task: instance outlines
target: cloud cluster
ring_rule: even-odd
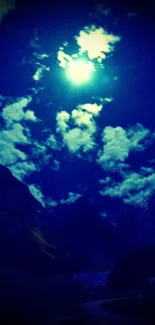
[[[100,192],[101,196],[106,196],[122,198],[124,202],[131,205],[144,206],[145,206],[148,199],[152,196],[155,191],[155,172],[149,168],[144,168],[145,170],[145,175],[143,169],[141,169],[139,173],[135,172],[127,172],[123,173],[123,178],[122,182],[117,182],[112,179],[113,178],[108,177],[104,180],[100,180],[100,183],[105,186],[104,187]]]
[[[139,124],[138,123],[135,127],[131,127],[126,130],[119,126],[115,127],[108,126],[104,128],[102,136],[103,146],[102,150],[98,151],[98,157],[97,161],[105,170],[109,170],[113,171],[117,169],[121,169],[128,166],[124,162],[128,157],[131,151],[141,151],[145,149],[147,143],[152,136],[151,131]]]
[[[0,133],[0,163],[5,166],[9,167],[9,168],[14,176],[21,180],[27,175],[36,170],[36,167],[33,162],[29,160],[29,158],[26,153],[19,149],[19,145],[23,145],[26,146],[31,144],[31,141],[29,129],[21,125],[22,121],[26,121],[37,122],[38,120],[35,115],[33,111],[28,109],[24,110],[27,106],[32,100],[32,97],[23,98],[25,97],[17,99],[16,103],[11,103],[3,108],[1,115],[5,123],[5,128]]]
[[[96,146],[95,139],[94,137],[97,130],[96,123],[93,116],[98,115],[102,108],[102,105],[92,104],[86,104],[84,105],[78,105],[77,109],[72,110],[71,114],[65,111],[58,112],[56,119],[57,123],[57,132],[61,134],[63,140],[63,144],[68,148],[71,153],[76,153],[80,151],[87,152],[95,148]]]
[[[35,113],[31,110],[28,109],[24,111],[24,108],[28,106],[28,105],[32,100],[31,96],[26,98],[22,97],[24,98],[20,98],[15,102],[8,105],[3,108],[2,114],[1,114],[7,125],[8,126],[9,126],[15,122],[15,121],[18,122],[23,120],[35,122],[39,121],[35,115]]]
[[[26,175],[27,175],[37,170],[37,169],[34,163],[28,160],[24,161],[19,161],[15,163],[16,164],[10,166],[9,168],[14,177],[15,177],[19,180],[22,181]]]
[[[89,26],[88,26],[84,28],[84,29],[80,31],[79,36],[75,36],[76,41],[80,48],[80,53],[84,53],[86,52],[90,60],[91,59],[97,59],[99,63],[100,62],[106,58],[106,55],[114,50],[114,44],[119,41],[121,40],[120,36],[109,34],[106,30],[101,27],[97,27],[95,25]]]
[[[0,133],[0,163],[5,166],[13,164],[19,160],[26,160],[26,154],[18,149],[17,147],[16,149],[16,144],[23,144],[25,145],[29,143],[27,136],[24,133],[24,128],[19,123],[15,123],[10,129],[6,130],[2,130]]]
[[[97,62],[102,63],[103,60],[106,59],[107,55],[108,54],[114,51],[114,45],[121,40],[121,37],[116,35],[110,34],[104,29],[101,27],[97,27],[94,25],[90,25],[92,26],[87,26],[82,29],[79,34],[80,35],[75,36],[76,44],[77,42],[78,48],[77,53],[75,53],[71,55],[67,54],[65,50],[64,49],[68,44],[68,43],[63,46],[60,47],[57,56],[58,61],[59,65],[63,68],[66,68],[70,66],[70,64],[75,63],[77,59],[81,59],[81,56],[87,54],[87,63],[90,67],[90,71],[95,71],[95,63],[91,61],[93,60],[97,60]]]

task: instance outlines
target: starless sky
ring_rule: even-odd
[[[140,8],[131,2],[123,6],[121,2],[116,3],[110,2],[87,3],[70,5],[53,7],[48,2],[28,4],[23,9],[19,1],[1,1],[0,10],[0,33],[1,37],[0,84],[1,125],[0,138],[0,163],[10,169],[13,175],[23,182],[27,184],[32,194],[45,207],[54,207],[60,204],[72,204],[81,196],[87,193],[94,202],[105,202],[106,198],[117,199],[121,200],[125,207],[133,206],[139,209],[148,208],[149,202],[155,191],[155,118],[154,107],[155,103],[154,90],[154,27],[153,18],[154,13],[149,2]],[[106,209],[105,216],[109,215]]]

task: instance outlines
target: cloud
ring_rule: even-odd
[[[39,120],[35,115],[35,113],[31,110],[27,110],[25,113],[24,121],[25,120],[26,120],[34,122],[38,122]]]
[[[62,46],[58,52],[58,54],[57,59],[58,57],[59,64],[62,68],[66,68],[67,64],[71,61],[71,56],[67,54],[63,51],[63,47]]]
[[[40,144],[37,140],[33,141],[31,148],[31,155],[36,162],[36,163],[39,162],[40,167],[43,166],[48,165],[46,164],[51,164],[51,160],[53,155],[52,155],[51,151],[50,153],[48,153],[48,149],[46,145],[46,142],[40,142]]]
[[[101,27],[97,27],[95,25],[89,26],[88,26],[84,28],[84,29],[80,31],[79,36],[75,36],[76,41],[80,48],[80,52],[83,53],[87,52],[89,59],[96,59],[100,62],[102,62],[102,60],[106,58],[106,54],[112,52],[114,49],[114,44],[119,41],[120,41],[121,37],[116,35],[110,34],[104,29]]]
[[[33,184],[32,184],[28,186],[29,189],[31,194],[33,195],[35,199],[39,201],[42,205],[44,207],[46,206],[44,201],[44,197],[41,191],[41,190],[40,186]]]
[[[33,172],[36,171],[36,167],[33,162],[29,161],[18,161],[18,162],[11,166],[9,168],[11,172],[15,177],[21,181],[23,180],[26,175],[28,175]]]
[[[68,147],[69,151],[73,153],[79,152],[81,150],[84,152],[88,152],[96,147],[94,136],[97,130],[96,122],[95,121],[93,117],[93,115],[98,115],[100,110],[101,110],[101,107],[96,104],[87,104],[85,105],[79,105],[78,104],[77,109],[73,109],[70,114],[65,111],[62,111],[58,113],[56,118],[57,122],[57,132],[61,134],[63,140],[63,144]],[[87,107],[89,111],[90,112],[87,112]],[[93,111],[91,113],[90,110],[91,110]]]
[[[1,139],[3,139],[3,141],[17,143],[28,144],[29,142],[28,138],[27,137],[24,133],[27,133],[25,132],[24,132],[24,128],[21,124],[17,123],[13,123],[15,124],[10,129],[1,131]]]
[[[43,60],[50,57],[49,56],[47,53],[41,53],[33,52],[34,57],[35,57],[39,60]]]
[[[40,186],[33,184],[32,184],[28,186],[31,194],[35,197],[34,198],[40,202],[44,208],[48,207],[49,206],[53,206],[53,207],[57,205],[57,202],[48,197],[44,197],[44,196],[41,190]]]
[[[56,118],[57,123],[57,127],[56,131],[61,133],[61,134],[65,133],[68,129],[68,123],[70,118],[70,114],[65,111],[60,111],[62,112],[58,112]]]
[[[27,158],[26,154],[18,149],[14,146],[14,143],[6,141],[2,139],[0,139],[0,163],[5,166],[8,166],[15,163],[16,161],[21,160],[25,160]],[[1,138],[1,133],[0,136]]]
[[[103,105],[99,104],[101,105],[99,105],[95,103],[94,104],[86,103],[88,104],[78,105],[78,109],[79,108],[83,110],[85,110],[95,116],[98,116],[103,107]]]
[[[58,160],[54,159],[53,162],[52,169],[56,171],[60,169],[60,162]]]
[[[45,71],[50,71],[50,67],[44,66],[46,65],[39,63],[41,62],[37,62],[36,64],[38,67],[38,68],[33,76],[33,80],[38,81],[40,81],[43,77]]]
[[[108,126],[104,128],[102,136],[103,145],[103,149],[98,151],[98,157],[97,161],[104,169],[109,170],[114,170],[118,168],[127,167],[124,163],[128,157],[131,151],[141,151],[145,149],[148,141],[152,136],[151,132],[140,124],[138,124],[134,127],[131,127],[126,130],[119,126],[115,127]]]
[[[100,180],[100,184],[102,184],[106,186],[100,192],[101,195],[106,196],[122,198],[124,202],[131,205],[144,206],[148,200],[153,194],[155,191],[155,172],[149,173],[149,169],[148,171],[149,175],[144,175],[141,171],[140,173],[132,172],[124,173],[122,182],[118,182],[118,183],[114,181],[110,178],[109,177],[104,180]]]
[[[3,118],[7,124],[7,126],[9,126],[16,121],[17,122],[21,121],[22,120],[26,120],[34,122],[37,122],[38,120],[35,115],[33,111],[31,110],[24,111],[24,109],[32,100],[31,96],[27,98],[20,98],[17,102],[10,104],[3,108],[3,110],[1,114]]]
[[[110,34],[104,29],[101,27],[97,27],[94,25],[84,27],[84,29],[80,31],[79,35],[74,37],[78,46],[77,52],[70,55],[65,52],[64,47],[68,46],[68,43],[63,44],[59,49],[57,56],[59,66],[68,70],[66,70],[72,80],[77,82],[85,81],[89,79],[90,73],[92,71],[96,71],[95,66],[95,62],[91,61],[95,59],[100,63],[106,58],[107,54],[114,51],[114,46],[116,42],[120,41],[121,37],[116,35]],[[83,75],[84,70],[85,70],[85,74]],[[83,60],[83,54],[85,55]],[[86,58],[85,54],[87,54],[87,58]],[[89,75],[86,77],[87,73]]]
[[[13,164],[19,160],[25,160],[27,159],[27,155],[16,147],[16,144],[23,144],[25,145],[29,144],[29,140],[27,136],[23,126],[18,123],[15,123],[10,129],[2,130],[0,133],[0,163],[5,166],[9,166],[9,165]]]
[[[60,146],[61,148],[60,144],[56,138],[52,133],[46,140],[45,142],[46,146],[47,146],[52,149],[55,150],[60,150]],[[60,124],[58,128],[59,131],[61,128],[61,121]],[[59,122],[59,118],[58,116],[58,120]]]
[[[72,204],[82,196],[82,195],[77,193],[69,192],[68,194],[68,198],[66,199],[61,199],[60,202],[62,204],[68,204],[68,205]]]
[[[0,3],[0,22],[1,22],[3,18],[9,11],[10,10],[14,10],[15,8],[15,0],[1,0]]]
[[[63,139],[64,143],[73,154],[81,149],[85,152],[86,152],[94,148],[95,144],[95,143],[92,138],[88,131],[82,130],[78,128],[74,128],[65,133]]]
[[[92,133],[96,132],[96,126],[95,122],[92,117],[92,114],[86,112],[81,110],[74,109],[71,113],[71,117],[74,122],[76,126],[81,127],[86,127],[84,128],[89,129],[90,134],[94,134]]]

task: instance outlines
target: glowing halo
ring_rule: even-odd
[[[72,59],[68,62],[67,67],[67,76],[73,83],[78,84],[84,83],[90,80],[91,74],[92,71],[96,71],[95,70],[93,63],[90,61],[86,61],[81,59],[75,60]]]

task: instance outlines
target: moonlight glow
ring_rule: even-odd
[[[68,63],[67,70],[67,75],[69,79],[73,81],[73,82],[78,84],[83,83],[89,80],[91,75],[91,72],[96,70],[95,69],[93,64],[91,61],[77,60],[72,60]]]

